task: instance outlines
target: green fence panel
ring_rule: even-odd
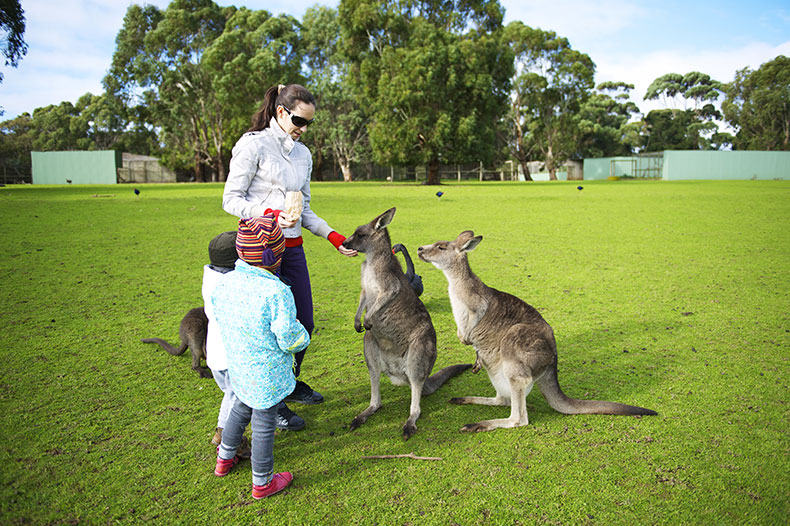
[[[32,184],[117,184],[117,169],[122,166],[122,153],[118,151],[106,150],[108,151],[70,151],[48,152],[31,152],[32,170]]]
[[[664,151],[664,157],[662,179],[667,180],[706,180],[790,179],[790,152],[750,151]]]

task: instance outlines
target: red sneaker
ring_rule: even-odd
[[[235,456],[231,459],[222,459],[217,456],[217,461],[215,469],[214,474],[221,477],[227,475],[234,466],[239,462],[239,456]]]
[[[283,472],[281,473],[276,473],[268,484],[262,486],[254,485],[253,483],[252,492],[253,499],[261,499],[275,494],[280,492],[290,485],[293,479],[291,472]]]

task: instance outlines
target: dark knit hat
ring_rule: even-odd
[[[237,231],[228,231],[220,234],[213,238],[209,244],[209,255],[210,263],[217,267],[234,268],[238,255],[236,249],[236,241]]]
[[[272,213],[259,217],[240,219],[236,239],[236,250],[240,259],[251,265],[265,269],[275,273],[279,271],[282,255],[285,250],[285,239],[276,218]]]

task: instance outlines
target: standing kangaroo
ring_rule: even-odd
[[[202,378],[211,378],[212,374],[209,368],[200,365],[201,359],[206,359],[206,343],[208,320],[205,314],[203,306],[189,310],[180,322],[179,333],[181,341],[180,347],[176,348],[163,339],[157,338],[145,338],[140,341],[144,343],[157,343],[171,355],[182,355],[188,347],[191,349],[192,359],[192,369],[198,373]]]
[[[472,397],[453,398],[450,403],[511,406],[510,418],[483,421],[466,425],[460,430],[471,432],[529,425],[525,399],[536,382],[550,406],[561,413],[570,414],[657,415],[653,410],[612,402],[568,398],[560,388],[557,375],[557,350],[552,328],[533,307],[516,297],[487,286],[471,271],[466,254],[480,243],[482,236],[475,237],[473,231],[463,231],[454,242],[441,241],[418,248],[418,256],[443,271],[448,281],[450,302],[457,327],[457,335],[463,344],[473,346],[477,354],[475,369],[479,369],[480,363],[485,368],[496,391],[496,398]]]
[[[394,385],[409,385],[411,389],[410,414],[403,428],[403,439],[409,439],[416,431],[416,421],[420,415],[420,396],[433,394],[446,380],[473,366],[469,364],[448,366],[429,377],[437,357],[436,334],[429,314],[412,287],[393,253],[387,228],[394,216],[396,209],[391,208],[367,224],[359,226],[352,235],[343,242],[344,247],[366,254],[366,258],[361,267],[361,295],[354,321],[356,332],[366,331],[363,341],[365,358],[370,377],[371,389],[370,406],[352,420],[350,429],[356,429],[381,407],[380,378],[382,373],[387,374]]]

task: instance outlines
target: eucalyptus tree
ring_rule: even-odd
[[[161,130],[161,139],[165,146],[163,161],[172,168],[183,169],[194,163],[196,180],[203,180],[203,165],[214,165],[220,174],[224,169],[220,152],[211,152],[209,148],[212,136],[218,132],[215,113],[221,111],[210,77],[201,67],[206,48],[223,32],[226,20],[235,8],[221,8],[209,0],[175,0],[163,11],[152,5],[141,6],[134,4],[128,8],[122,28],[116,38],[116,48],[109,73],[105,80],[105,87],[111,95],[121,98],[129,106],[146,106],[150,110],[152,123]]]
[[[726,119],[737,131],[733,144],[736,149],[759,150],[790,150],[790,58],[780,55],[771,61],[764,63],[756,70],[745,68],[736,72],[734,81],[726,87],[726,98],[721,106]]]
[[[639,147],[641,125],[633,120],[639,113],[639,108],[630,99],[630,92],[634,89],[634,85],[621,82],[605,82],[598,85],[581,108],[578,131],[581,137],[579,153],[583,157],[600,157],[630,155]]]
[[[33,113],[31,122],[30,132],[32,140],[31,145],[34,151],[65,151],[86,149],[87,143],[87,123],[80,121],[78,109],[70,101],[64,101],[59,104],[36,108]]]
[[[116,41],[117,47],[110,72],[105,81],[107,91],[133,107],[148,107],[153,125],[160,129],[160,138],[164,146],[163,161],[172,168],[194,167],[196,180],[203,180],[204,167],[209,169],[212,179],[224,181],[232,145],[249,125],[251,117],[268,87],[280,83],[301,81],[299,74],[301,63],[298,36],[298,20],[289,16],[274,17],[268,12],[217,6],[212,0],[174,0],[163,12],[152,6],[130,5]]]
[[[349,83],[349,66],[341,52],[340,39],[340,25],[337,10],[321,6],[316,6],[307,10],[302,20],[301,41],[304,51],[308,79],[307,84],[317,100],[316,124],[311,128],[307,138],[313,145],[312,150],[318,158],[314,171],[320,172],[320,165],[328,154],[340,167],[345,182],[353,179],[351,165],[369,158],[369,144],[367,130],[368,116],[359,102],[352,94]]]
[[[0,51],[5,58],[5,65],[8,66],[16,67],[23,56],[25,56],[28,50],[24,37],[26,22],[20,0],[3,0],[0,4]],[[0,71],[0,83],[4,77]],[[0,109],[0,116],[2,112]]]
[[[25,178],[31,174],[32,131],[32,116],[26,112],[14,118],[0,123],[0,165],[2,172],[3,182],[7,181],[10,175],[12,180]]]
[[[543,160],[552,180],[556,180],[556,169],[579,150],[580,137],[578,130],[581,109],[594,85],[595,65],[588,55],[572,49],[567,39],[557,36],[555,32],[532,28],[516,20],[506,27],[504,39],[509,45],[515,57],[515,66],[508,118],[512,153],[521,163],[525,176],[529,179],[527,162],[538,157]]]
[[[503,10],[498,0],[396,0],[389,2],[374,0],[341,0],[339,10],[344,52],[349,59],[351,80],[354,94],[372,115],[368,130],[374,160],[382,164],[408,165],[419,164],[428,166],[428,184],[438,184],[440,180],[439,167],[441,163],[492,162],[497,155],[496,128],[507,107],[507,91],[512,69],[512,56],[501,41]]]
[[[649,151],[657,151],[667,149],[715,149],[729,141],[729,134],[721,133],[716,121],[722,119],[722,115],[714,104],[723,92],[724,85],[706,74],[698,72],[691,72],[684,75],[669,73],[654,80],[647,89],[644,99],[661,101],[665,109],[651,111],[645,118],[647,133],[645,149]]]

